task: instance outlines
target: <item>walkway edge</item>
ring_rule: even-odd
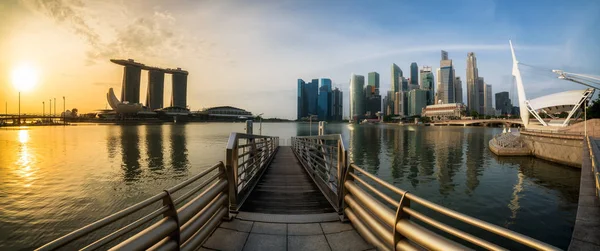
[[[312,223],[329,222],[340,221],[338,213],[307,214],[298,215],[280,214],[271,214],[257,213],[245,212],[241,211],[237,214],[236,218],[241,220],[261,222],[278,223]]]

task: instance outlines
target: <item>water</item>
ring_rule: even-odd
[[[244,123],[192,123],[183,125],[176,124],[127,126],[105,125],[82,125],[66,127],[38,127],[27,129],[0,129],[0,250],[32,249],[93,221],[124,208],[174,185],[224,159],[226,142],[231,131],[244,132]],[[487,148],[487,142],[501,130],[497,128],[457,127],[425,127],[413,126],[328,124],[327,133],[341,133],[355,163],[391,183],[436,203],[495,224],[506,227],[565,249],[569,244],[577,208],[580,170],[528,157],[510,158],[497,158]],[[263,135],[278,135],[284,140],[292,136],[310,134],[308,123],[263,123]],[[317,125],[313,124],[312,133],[316,135]],[[255,123],[254,130],[258,132],[259,125]]]

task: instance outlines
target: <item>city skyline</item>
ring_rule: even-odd
[[[600,2],[578,1],[551,3],[542,1],[523,3],[508,1],[464,1],[447,11],[453,18],[441,22],[432,17],[442,14],[436,3],[418,3],[378,2],[375,8],[364,8],[370,4],[358,2],[283,2],[265,1],[251,4],[243,2],[207,2],[189,3],[173,6],[160,1],[92,2],[10,0],[0,3],[0,11],[5,21],[0,26],[0,51],[5,57],[0,66],[0,103],[8,102],[8,112],[16,112],[17,91],[11,82],[11,73],[23,64],[36,70],[38,82],[32,90],[22,93],[22,111],[26,113],[41,112],[40,103],[48,98],[67,96],[69,106],[87,112],[107,107],[104,94],[109,87],[117,88],[121,86],[122,71],[109,63],[109,58],[132,58],[145,62],[155,62],[159,67],[177,65],[190,71],[187,101],[192,110],[221,105],[233,105],[270,117],[295,118],[295,86],[287,84],[304,76],[330,78],[334,87],[339,87],[344,95],[344,114],[348,113],[349,89],[348,74],[380,73],[380,92],[383,96],[390,88],[389,66],[395,62],[408,77],[411,62],[438,67],[440,50],[449,51],[457,75],[466,83],[466,58],[468,51],[477,53],[479,73],[496,92],[507,91],[513,93],[510,81],[511,62],[507,41],[512,38],[522,62],[544,68],[556,68],[576,72],[600,75],[598,68],[593,66],[600,63],[600,35],[589,31],[600,24],[600,20],[594,15],[600,8]],[[556,79],[551,73],[541,76],[523,67],[524,81],[532,98],[563,90],[576,89],[581,87]],[[165,78],[165,98],[171,95],[170,80]],[[403,16],[390,15],[391,10],[403,9]],[[146,87],[142,86],[140,101],[146,100]],[[248,96],[269,102],[248,102]],[[432,12],[426,17],[419,15],[424,8]],[[144,73],[140,80],[145,84],[148,78]],[[443,39],[420,39],[426,37],[443,37]],[[463,86],[463,104],[467,96]],[[556,13],[561,13],[561,19],[556,19]],[[272,103],[282,104],[273,109]],[[366,34],[358,39],[355,34]]]

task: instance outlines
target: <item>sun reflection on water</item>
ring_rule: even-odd
[[[36,171],[34,167],[33,168],[34,157],[28,144],[29,140],[29,130],[21,130],[18,135],[18,139],[21,144],[20,149],[16,163],[15,173],[21,178],[21,183],[25,187],[30,187],[36,179],[35,175]]]

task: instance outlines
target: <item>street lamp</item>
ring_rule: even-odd
[[[65,96],[63,96],[63,125],[66,125],[66,119],[65,121],[66,115],[66,103]],[[55,104],[56,106],[56,101]]]
[[[43,122],[43,118],[45,115],[45,102],[44,101],[42,102],[43,106],[42,120]]]
[[[312,136],[312,117],[316,115],[310,114],[309,115],[309,135]]]
[[[262,135],[262,115],[265,113],[261,113],[261,114],[256,115],[260,117],[259,133],[259,135]]]

